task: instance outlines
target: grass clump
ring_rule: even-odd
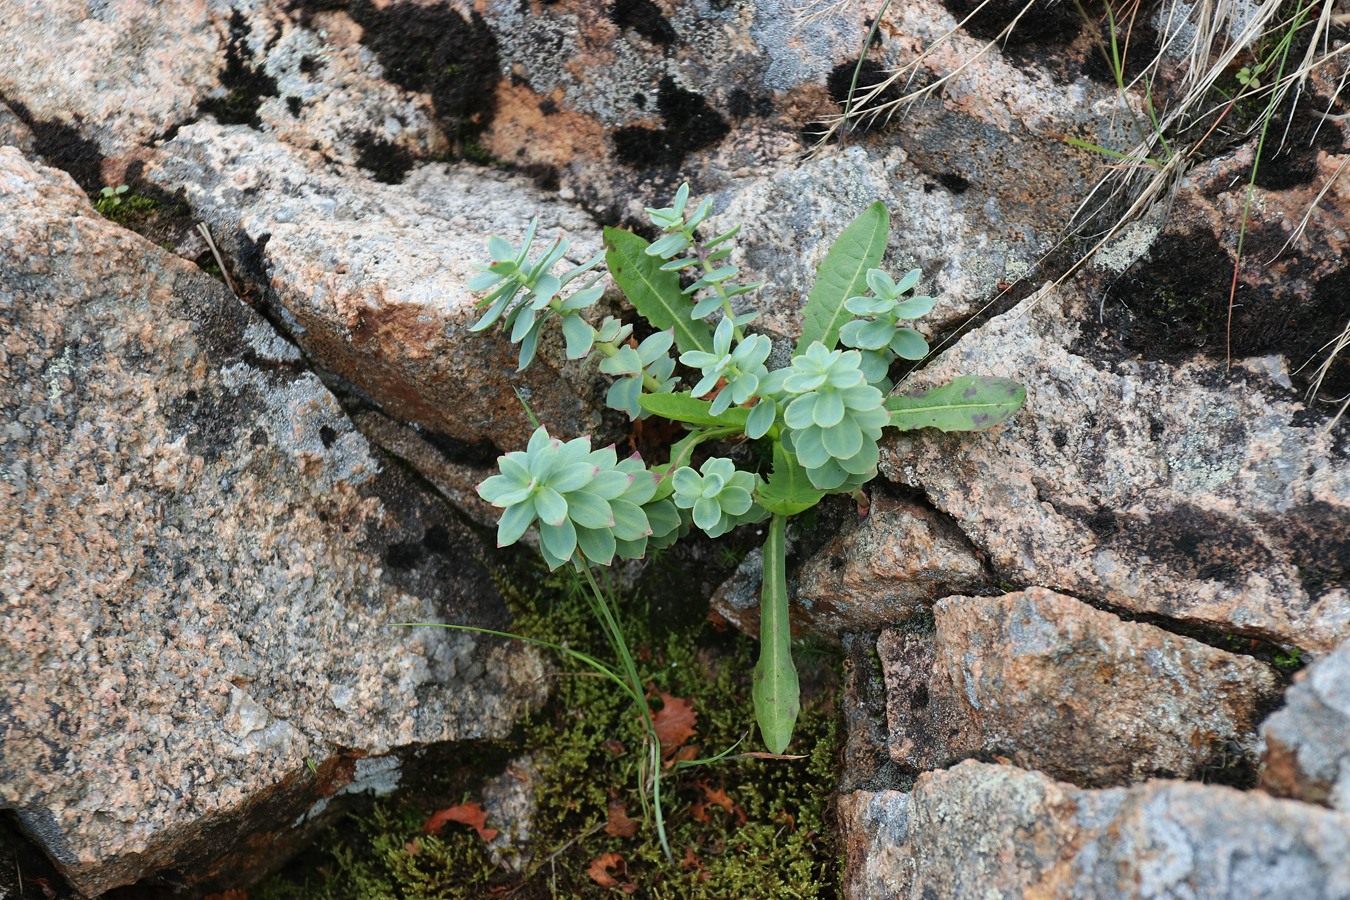
[[[692,710],[694,716],[663,748],[665,829],[675,858],[669,861],[643,816],[644,796],[639,771],[645,725],[627,694],[571,657],[561,657],[550,702],[526,721],[493,757],[528,756],[534,773],[532,788],[534,810],[516,870],[500,863],[476,830],[452,823],[438,837],[424,834],[423,825],[439,808],[482,799],[481,786],[463,772],[449,773],[444,784],[419,787],[361,817],[350,817],[286,872],[250,894],[256,898],[604,897],[622,893],[651,898],[747,897],[818,898],[838,895],[839,860],[828,818],[836,770],[838,661],[831,653],[807,649],[800,725],[801,759],[769,759],[732,755],[714,764],[680,768],[682,760],[712,756],[746,738],[745,708],[756,651],[755,642],[737,632],[720,632],[705,621],[684,617],[676,623],[652,622],[644,603],[616,603],[619,619],[660,724],[662,709]],[[516,633],[605,659],[611,654],[579,583],[555,576],[539,596],[510,596]],[[506,826],[488,814],[488,827]]]

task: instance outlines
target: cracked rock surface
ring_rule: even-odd
[[[314,804],[356,779],[356,757],[385,757],[396,769],[399,750],[428,743],[503,735],[542,688],[534,654],[463,634],[390,627],[405,621],[453,621],[500,627],[507,619],[501,600],[475,557],[476,539],[449,510],[371,448],[290,344],[216,281],[95,213],[67,175],[29,162],[13,147],[0,150],[0,504],[7,524],[0,542],[0,709],[0,806],[14,810],[79,890],[92,894],[173,868],[203,888],[273,863],[273,848],[294,843],[293,823]],[[221,843],[226,833],[268,835],[261,845]]]

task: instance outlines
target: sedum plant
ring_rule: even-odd
[[[787,365],[770,371],[771,338],[747,330],[757,315],[739,308],[759,284],[740,282],[737,267],[726,263],[740,225],[704,241],[699,231],[712,209],[711,198],[692,206],[684,184],[669,207],[646,210],[661,234],[653,243],[628,232],[606,227],[603,261],[616,283],[656,333],[637,343],[630,328],[609,317],[594,327],[583,314],[601,297],[600,256],[554,275],[569,245],[559,237],[532,261],[533,222],[520,249],[495,236],[488,243],[490,262],[470,286],[489,293],[479,302],[487,309],[475,329],[501,325],[520,346],[520,368],[530,365],[544,323],[558,318],[570,359],[600,358],[599,369],[616,378],[607,402],[635,419],[653,414],[683,424],[688,433],[671,447],[669,461],[650,466],[636,455],[620,461],[612,447],[592,449],[588,438],[561,441],[538,427],[526,448],[499,458],[499,472],[477,488],[484,499],[502,510],[497,542],[508,546],[537,524],[542,555],[551,568],[569,565],[588,575],[590,566],[642,557],[648,549],[667,546],[695,526],[714,539],[742,524],[768,521],[761,595],[761,651],[754,675],[753,701],[760,734],[768,751],[779,755],[789,744],[799,708],[798,679],[791,655],[786,578],[786,525],[832,493],[856,494],[875,475],[883,429],[981,430],[1008,419],[1024,402],[1025,389],[1008,379],[965,376],[916,396],[892,395],[888,372],[894,359],[922,359],[929,351],[922,334],[906,324],[932,310],[933,298],[911,295],[921,275],[917,269],[896,280],[879,268],[890,223],[884,204],[875,202],[847,227],[825,255],[804,309],[802,334]],[[738,469],[733,459],[701,450],[747,441],[758,444],[768,470]],[[694,385],[679,392],[675,352]]]

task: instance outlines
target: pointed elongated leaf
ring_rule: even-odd
[[[708,352],[713,350],[712,331],[706,323],[690,318],[691,304],[681,292],[678,272],[661,270],[662,260],[646,254],[647,242],[639,236],[618,229],[606,227],[604,231],[604,242],[607,249],[606,260],[609,271],[634,307],[658,330],[674,329],[675,344],[682,353],[697,350]]]
[[[818,269],[816,281],[809,294],[803,317],[802,335],[795,348],[794,356],[802,354],[814,341],[819,341],[828,349],[834,349],[840,327],[853,317],[845,308],[845,301],[866,291],[866,272],[879,264],[886,246],[889,227],[889,215],[883,203],[879,201],[870,205],[843,231],[830,248]]]
[[[643,409],[670,420],[697,425],[737,427],[743,429],[750,410],[738,407],[729,408],[720,414],[714,415],[711,410],[712,404],[708,401],[697,399],[687,394],[645,394],[638,400]]]
[[[773,515],[763,553],[760,653],[753,676],[753,699],[756,717],[765,746],[771,753],[780,754],[788,747],[799,711],[799,685],[797,673],[791,655],[788,601],[785,570],[785,537],[786,515]]]
[[[756,492],[756,501],[771,513],[786,516],[797,514],[815,505],[826,493],[813,487],[804,468],[779,442],[775,441],[773,448],[773,470],[767,482],[762,483]]]
[[[1005,421],[1023,405],[1026,394],[1025,387],[1010,379],[982,376],[960,376],[949,383],[918,394],[887,397],[884,406],[891,413],[890,426],[903,430],[912,430],[933,426],[945,432],[983,430]]]

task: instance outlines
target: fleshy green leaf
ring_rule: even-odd
[[[687,394],[645,394],[638,399],[643,409],[667,419],[696,425],[725,426],[744,428],[750,410],[739,407],[733,407],[718,415],[711,413],[712,406],[710,402],[697,399]]]
[[[789,745],[799,710],[799,682],[791,654],[786,578],[785,539],[786,515],[773,515],[763,553],[760,654],[753,675],[753,698],[757,722],[766,747],[771,753],[782,754]]]
[[[761,484],[755,498],[759,504],[771,513],[786,516],[797,514],[816,505],[825,494],[812,486],[805,470],[791,454],[778,442],[774,442],[773,453],[773,469],[768,481]]]
[[[845,307],[845,301],[865,291],[867,271],[879,263],[886,247],[889,225],[889,216],[884,204],[879,201],[867,207],[841,234],[830,248],[818,269],[816,281],[810,292],[803,314],[803,330],[793,355],[801,355],[812,343],[818,341],[827,349],[832,349],[837,343],[839,328],[852,317]]]
[[[604,242],[607,249],[606,260],[609,271],[634,307],[658,330],[674,329],[675,344],[682,353],[697,350],[713,352],[712,332],[705,322],[690,319],[690,304],[681,292],[678,272],[662,271],[660,259],[646,255],[647,242],[639,236],[608,226],[604,231]]]
[[[932,426],[946,432],[983,430],[1005,421],[1024,404],[1026,389],[1011,379],[980,376],[960,376],[950,383],[918,394],[887,398],[884,405],[890,413],[890,426],[904,431]]]

